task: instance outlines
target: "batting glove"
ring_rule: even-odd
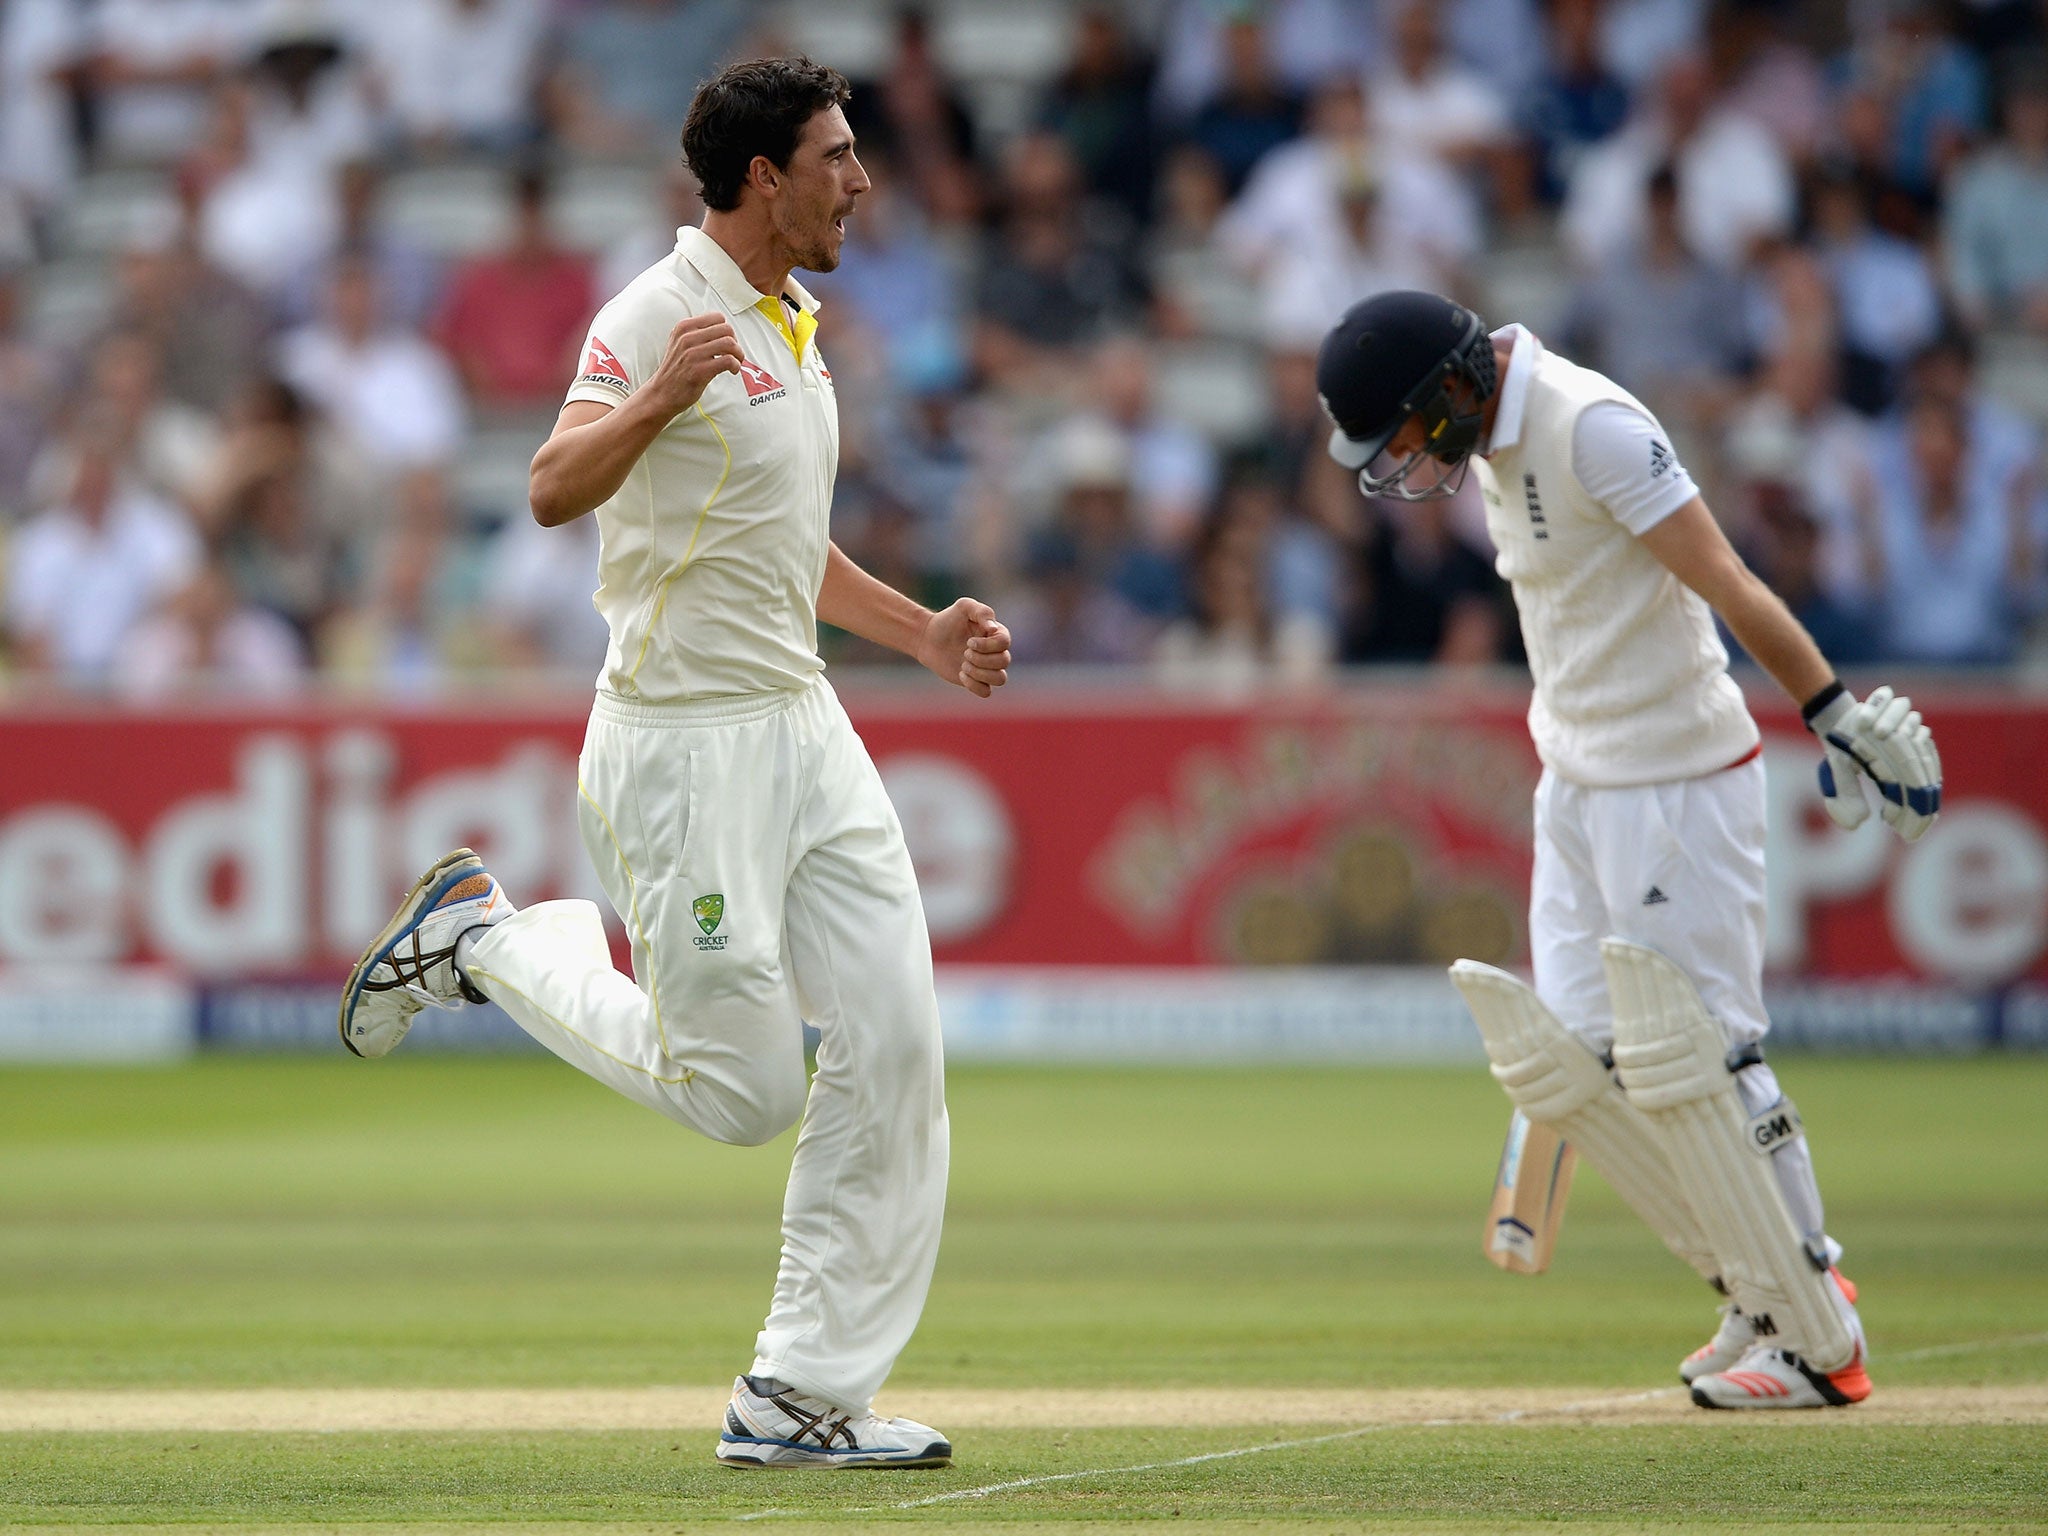
[[[1868,818],[1870,807],[1860,784],[1865,778],[1878,790],[1878,808],[1885,822],[1907,843],[1919,839],[1939,816],[1942,794],[1942,767],[1930,730],[1907,698],[1881,686],[1860,703],[1837,681],[1806,705],[1802,715],[1823,745],[1824,755],[1818,771],[1824,808],[1837,825],[1852,831]]]

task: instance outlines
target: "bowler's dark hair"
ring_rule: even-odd
[[[697,89],[680,138],[685,159],[700,185],[702,201],[711,210],[728,211],[736,207],[753,157],[765,156],[778,167],[787,168],[805,124],[818,112],[850,101],[850,84],[838,71],[799,56],[732,63]]]

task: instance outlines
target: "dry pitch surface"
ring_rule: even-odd
[[[111,1433],[253,1432],[257,1433],[659,1431],[716,1425],[730,1389],[707,1387],[552,1389],[202,1389],[27,1391],[0,1392],[0,1433]],[[1021,1389],[998,1392],[939,1387],[877,1405],[927,1419],[957,1436],[963,1431],[1226,1428],[1445,1427],[1581,1421],[1610,1425],[1662,1425],[1700,1415],[1680,1386],[1606,1395],[1556,1389],[1440,1390],[1300,1389]],[[1884,1387],[1852,1410],[1766,1415],[1771,1423],[1799,1427],[2048,1425],[2048,1382],[2021,1385]]]

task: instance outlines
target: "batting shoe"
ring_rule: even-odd
[[[1759,1337],[1751,1321],[1733,1301],[1720,1305],[1721,1323],[1712,1339],[1688,1356],[1681,1364],[1679,1373],[1683,1382],[1689,1385],[1700,1377],[1730,1369],[1751,1347]]]
[[[1695,1374],[1690,1380],[1692,1401],[1706,1408],[1807,1408],[1848,1406],[1869,1397],[1873,1387],[1866,1368],[1867,1348],[1856,1308],[1857,1286],[1836,1267],[1826,1272],[1839,1308],[1855,1340],[1855,1353],[1848,1364],[1831,1372],[1818,1371],[1793,1351],[1756,1342],[1731,1365],[1714,1371]]]
[[[1723,1409],[1782,1409],[1843,1407],[1866,1399],[1872,1390],[1860,1341],[1851,1363],[1832,1372],[1819,1372],[1793,1351],[1762,1344],[1754,1345],[1730,1369],[1698,1377],[1691,1384],[1691,1398],[1700,1407]]]
[[[424,1005],[450,1009],[487,1001],[455,964],[457,944],[464,934],[493,924],[516,911],[474,851],[462,847],[443,857],[416,882],[391,920],[358,961],[342,995],[338,1026],[343,1044],[358,1057],[380,1057],[398,1046]]]
[[[872,1413],[852,1414],[786,1387],[763,1393],[749,1377],[736,1379],[716,1455],[726,1465],[749,1468],[940,1467],[951,1465],[951,1445],[937,1430],[904,1418],[881,1418]]]

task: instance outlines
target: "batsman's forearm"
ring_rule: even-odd
[[[870,641],[914,657],[932,614],[916,601],[862,570],[833,543],[829,546],[827,566],[818,596],[817,610],[819,619]]]
[[[634,466],[671,419],[640,395],[595,420],[555,432],[537,453],[530,468],[529,497],[533,517],[543,526],[560,526],[596,508],[616,493]]]
[[[1803,705],[1834,680],[1835,671],[1804,628],[1777,595],[1745,569],[1745,579],[1716,607],[1741,646],[1778,684],[1794,703]]]

